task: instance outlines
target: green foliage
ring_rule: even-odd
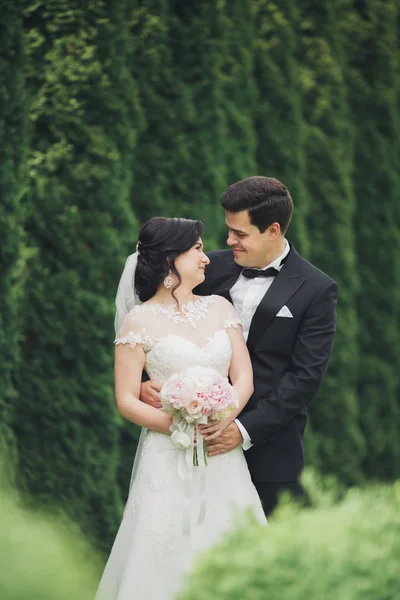
[[[204,236],[206,248],[211,249],[219,246],[224,242],[225,232],[218,198],[230,183],[253,173],[255,168],[254,153],[255,140],[252,129],[252,107],[255,93],[252,77],[251,51],[247,44],[251,27],[242,3],[208,2],[183,5],[157,0],[150,2],[141,2],[131,21],[131,29],[136,45],[133,73],[139,84],[141,101],[145,109],[145,126],[139,137],[132,200],[133,207],[143,221],[157,214],[203,219],[206,226]],[[246,44],[238,37],[242,32],[246,37]]]
[[[19,396],[14,429],[18,439],[20,484],[34,495],[36,502],[52,505],[56,499],[91,536],[96,536],[106,548],[113,538],[120,516],[120,499],[116,479],[120,456],[118,447],[120,423],[112,392],[112,353],[113,298],[126,255],[134,249],[136,223],[129,206],[133,156],[140,117],[135,84],[128,68],[133,53],[126,26],[126,3],[108,3],[92,0],[87,7],[76,1],[33,2],[26,8],[25,23],[29,45],[28,85],[35,100],[31,114],[34,130],[30,154],[30,201],[32,210],[26,226],[29,241],[35,249],[35,258],[29,262],[28,288],[23,309],[24,322],[23,369],[18,386]]]
[[[355,300],[358,281],[356,267],[354,225],[356,203],[353,185],[353,156],[355,131],[352,125],[345,76],[346,60],[340,24],[348,18],[348,2],[344,2],[322,6],[313,0],[305,0],[300,4],[303,14],[300,29],[302,59],[301,64],[301,79],[306,130],[305,154],[308,167],[306,180],[313,202],[307,221],[310,238],[310,260],[333,277],[339,286],[338,319],[334,353],[319,395],[311,406],[311,420],[317,444],[318,463],[323,472],[333,472],[349,483],[358,483],[362,477],[361,464],[365,443],[359,430],[359,410],[356,394],[357,373],[353,366],[358,356],[357,323]]]
[[[319,396],[311,405],[311,423],[306,438],[307,461],[325,473],[335,473],[345,485],[368,478],[392,480],[400,475],[400,394],[396,370],[400,359],[400,180],[398,3],[394,0],[338,1],[331,2],[276,0],[182,2],[162,0],[107,1],[50,0],[2,1],[0,81],[0,351],[0,453],[7,451],[11,465],[19,452],[19,483],[33,503],[59,504],[107,549],[118,525],[122,499],[126,496],[139,429],[117,417],[112,388],[112,331],[115,290],[127,255],[134,250],[139,224],[158,213],[204,219],[206,248],[224,247],[225,229],[218,197],[230,183],[256,173],[282,178],[292,193],[296,211],[287,236],[303,254],[339,283],[338,326],[333,357]]]
[[[283,506],[267,528],[246,523],[230,534],[216,547],[200,559],[181,600],[241,600],[245,598],[249,600],[307,600],[336,600],[393,599],[398,597],[398,558],[400,554],[400,518],[398,508],[400,497],[400,485],[396,484],[392,487],[364,491],[353,489],[338,506],[327,504],[315,509],[299,511],[290,506]]]
[[[94,551],[84,541],[76,526],[61,514],[50,516],[28,511],[22,508],[17,497],[9,492],[0,492],[0,503],[2,508],[0,516],[0,559],[2,567],[0,574],[0,590],[2,600],[70,600],[74,598],[81,600],[91,600],[94,596],[99,577],[100,570],[94,555]]]
[[[392,480],[400,475],[400,441],[399,437],[400,415],[398,368],[400,353],[400,213],[398,194],[400,186],[399,119],[399,57],[398,34],[399,4],[394,1],[368,1],[345,27],[352,29],[352,37],[348,36],[349,52],[351,59],[348,76],[353,114],[359,115],[356,133],[355,160],[355,187],[357,199],[357,218],[355,227],[360,285],[357,297],[357,308],[360,326],[360,359],[358,371],[358,394],[362,429],[368,444],[368,453],[364,456],[363,467],[366,477]]]
[[[176,215],[183,210],[190,218],[203,218],[205,225],[203,238],[206,249],[219,247],[225,231],[218,198],[228,185],[227,165],[226,120],[224,85],[224,62],[227,56],[225,40],[227,18],[225,2],[207,3],[188,3],[183,7],[176,6],[171,22],[172,48],[177,76],[182,90],[182,99],[186,107],[186,111],[181,108],[180,113],[186,152],[184,159],[177,165],[175,173],[180,170],[181,176],[172,175],[173,186],[177,186],[172,203]]]
[[[257,0],[253,2],[255,31],[254,56],[254,75],[257,86],[257,102],[255,103],[254,116],[257,135],[257,167],[259,174],[278,178],[285,182],[293,197],[295,210],[288,236],[302,254],[308,256],[310,241],[306,227],[306,217],[310,209],[311,199],[306,186],[306,165],[305,144],[306,130],[303,113],[303,100],[300,87],[301,67],[298,58],[300,41],[296,31],[296,24],[301,16],[296,4],[290,1],[271,2],[267,0]]]
[[[21,2],[17,1],[11,4],[4,0],[0,4],[0,11],[2,15],[0,27],[0,131],[0,267],[0,454],[7,452],[10,460],[15,461],[15,440],[11,429],[14,403],[16,393],[13,377],[20,362],[19,341],[21,328],[18,317],[24,285],[24,264],[26,252],[23,228],[25,217],[23,198],[26,188],[26,163],[28,124],[28,106],[23,68],[25,53],[21,12]]]
[[[256,158],[257,138],[254,126],[254,112],[257,100],[257,89],[254,77],[254,21],[251,3],[238,0],[227,0],[224,4],[226,14],[223,24],[224,58],[222,66],[222,83],[225,100],[223,107],[225,118],[225,145],[228,185],[246,177],[253,175],[257,168]]]
[[[138,147],[137,158],[134,164],[135,179],[132,191],[132,206],[143,222],[152,216],[164,214],[169,217],[167,202],[174,199],[169,197],[169,186],[174,183],[173,172],[174,160],[182,159],[185,154],[184,138],[175,131],[179,125],[179,89],[174,75],[169,38],[169,5],[165,0],[154,0],[150,2],[138,2],[136,10],[133,11],[129,22],[131,37],[135,41],[132,74],[137,82],[142,105],[146,106],[145,117],[138,139]]]

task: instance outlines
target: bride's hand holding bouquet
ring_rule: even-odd
[[[193,446],[193,465],[199,466],[197,451],[199,438],[203,433],[199,426],[211,425],[203,430],[208,440],[216,438],[230,422],[228,418],[231,412],[238,407],[238,399],[227,378],[223,377],[214,368],[197,366],[186,369],[181,373],[177,373],[171,376],[161,389],[160,397],[164,411],[174,419],[170,429],[172,433],[171,438],[174,444],[179,448],[185,450]],[[203,445],[204,456],[206,464],[205,448]]]

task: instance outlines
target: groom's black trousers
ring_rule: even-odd
[[[280,494],[286,491],[290,493],[295,500],[301,501],[304,496],[303,488],[299,482],[254,482],[254,484],[260,497],[264,511],[267,517],[271,514],[278,503]]]

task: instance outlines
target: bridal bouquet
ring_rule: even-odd
[[[187,369],[181,373],[172,375],[163,386],[160,393],[161,402],[165,412],[173,417],[173,423],[170,428],[172,432],[171,440],[179,448],[186,449],[193,445],[193,466],[199,466],[197,447],[194,443],[194,431],[198,441],[201,436],[197,425],[208,423],[208,419],[215,420],[223,420],[227,418],[231,411],[238,407],[238,401],[235,393],[227,378],[220,375],[215,369],[208,367],[195,366]],[[206,463],[205,449],[203,446],[204,458]]]

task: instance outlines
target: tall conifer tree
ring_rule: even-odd
[[[254,49],[255,45],[254,24],[254,11],[250,3],[239,0],[225,0],[225,29],[224,34],[225,56],[222,76],[224,97],[225,139],[228,183],[230,184],[240,179],[257,174],[257,163],[256,159],[257,145],[257,138],[254,126],[254,114],[257,98],[257,90],[254,78]]]
[[[184,153],[181,140],[177,141],[176,130],[179,125],[180,116],[177,107],[180,91],[174,80],[173,63],[170,45],[170,9],[168,0],[138,0],[130,24],[130,35],[135,42],[134,57],[132,64],[132,75],[137,82],[141,103],[145,108],[144,113],[143,128],[139,134],[137,146],[138,152],[133,166],[135,178],[131,199],[132,206],[141,223],[156,215],[169,215],[169,184],[173,176],[172,165],[175,157],[180,151]]]
[[[301,20],[303,105],[307,124],[306,156],[307,164],[307,187],[312,198],[308,219],[310,239],[310,255],[312,262],[333,277],[339,284],[339,295],[337,329],[333,355],[319,395],[311,406],[311,422],[317,442],[319,465],[323,472],[333,472],[349,484],[361,481],[364,443],[359,427],[359,409],[357,401],[357,383],[355,366],[358,357],[356,300],[357,284],[354,231],[355,213],[355,200],[352,177],[353,171],[354,128],[352,124],[344,73],[346,67],[341,24],[349,14],[348,3],[322,5],[314,0],[303,0],[300,4],[302,16]]]
[[[367,451],[363,465],[365,474],[370,478],[391,479],[400,477],[400,394],[398,372],[400,360],[400,209],[398,193],[400,188],[399,111],[399,6],[395,0],[371,0],[357,4],[357,11],[346,25],[348,37],[348,51],[351,61],[348,77],[353,114],[357,121],[354,176],[357,205],[355,223],[358,269],[360,284],[357,299],[357,310],[360,323],[360,357],[358,373],[358,393],[361,425],[367,442]]]
[[[303,115],[302,96],[300,86],[300,67],[298,63],[299,43],[296,27],[300,14],[297,5],[289,0],[281,0],[278,5],[265,0],[254,0],[255,41],[254,50],[254,74],[257,87],[257,101],[255,109],[255,126],[257,137],[257,167],[259,174],[276,177],[284,181],[292,194],[295,206],[295,212],[288,236],[302,254],[307,256],[309,251],[309,242],[306,225],[306,218],[310,200],[306,185],[306,157],[304,148],[306,128]]]
[[[20,315],[24,280],[24,263],[26,252],[23,228],[25,209],[23,200],[26,189],[26,162],[28,123],[28,100],[25,90],[23,67],[25,58],[22,16],[22,2],[17,0],[11,4],[5,0],[0,1],[0,11],[2,15],[0,25],[0,140],[0,291],[0,455],[15,462],[16,456],[15,440],[11,428],[16,397],[15,378],[20,365],[19,340],[21,333]]]
[[[187,154],[182,163],[181,175],[178,179],[180,203],[192,218],[201,218],[205,221],[204,240],[207,250],[220,246],[225,242],[225,230],[223,213],[219,200],[222,193],[228,184],[228,154],[229,140],[226,129],[224,77],[224,68],[227,55],[226,38],[226,22],[227,18],[225,2],[207,2],[188,4],[184,7],[174,2],[172,34],[172,46],[177,77],[182,86],[184,101],[188,109],[182,122]]]
[[[44,3],[33,3],[26,11],[26,27],[30,44],[28,80],[35,102],[32,114],[34,132],[30,160],[32,213],[27,224],[28,241],[36,248],[36,255],[29,265],[30,273],[24,311],[23,371],[19,386],[18,419],[15,426],[19,446],[21,484],[44,504],[58,503],[92,535],[97,537],[106,548],[111,541],[119,520],[120,501],[116,478],[120,421],[113,397],[113,297],[127,252],[132,251],[136,225],[129,206],[133,154],[139,113],[136,89],[130,73],[131,46],[126,27],[128,2],[111,3],[95,0],[85,4],[69,0],[51,0]]]
[[[223,89],[223,72],[226,48],[224,39],[226,22],[225,2],[186,4],[156,0],[152,2],[142,2],[133,25],[132,33],[138,40],[133,71],[139,83],[142,104],[146,107],[145,127],[138,140],[138,153],[142,159],[135,164],[135,184],[132,196],[133,205],[143,221],[156,214],[204,219],[206,226],[204,237],[208,250],[222,243],[223,217],[218,198],[228,183],[227,172],[227,147],[231,142],[226,135],[225,112]]]

